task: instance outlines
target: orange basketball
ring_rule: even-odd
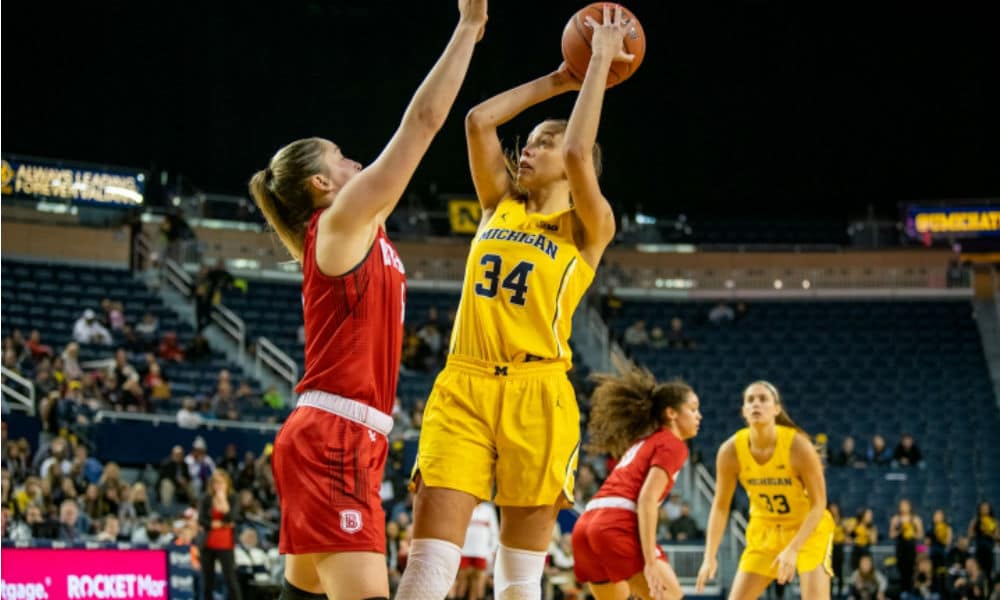
[[[603,6],[609,5],[612,17],[618,4],[612,3],[597,2],[577,11],[565,26],[562,37],[562,54],[569,70],[575,77],[582,81],[587,70],[591,56],[591,41],[594,31],[587,26],[585,17],[589,16],[599,23],[603,21]],[[628,20],[629,28],[624,38],[625,51],[635,56],[634,61],[630,63],[619,61],[613,62],[609,72],[607,87],[611,87],[620,83],[630,77],[639,67],[644,57],[646,46],[646,39],[642,26],[633,13],[626,8],[622,7],[624,18]]]

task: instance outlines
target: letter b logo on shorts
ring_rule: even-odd
[[[363,526],[362,516],[360,512],[355,510],[343,510],[340,515],[340,527],[345,532],[353,534],[361,530]]]

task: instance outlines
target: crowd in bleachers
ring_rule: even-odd
[[[121,296],[95,296],[67,280],[44,290],[47,280],[32,269],[22,276],[35,285],[11,287],[4,278],[3,365],[35,382],[43,446],[35,450],[26,439],[4,440],[4,539],[110,539],[164,543],[200,541],[196,507],[215,468],[229,472],[240,502],[237,557],[272,575],[281,573],[275,554],[277,508],[267,449],[239,456],[236,448],[206,448],[203,440],[173,450],[157,468],[142,471],[96,460],[88,446],[88,429],[98,409],[170,413],[180,427],[194,430],[215,419],[281,419],[288,409],[276,389],[265,390],[217,355],[202,336],[178,322],[141,289],[123,285]],[[919,307],[860,309],[878,315],[870,319],[849,306],[836,308],[826,323],[809,307],[727,304],[639,307],[610,298],[604,307],[611,326],[633,356],[662,376],[680,375],[692,382],[705,400],[706,419],[719,424],[693,442],[692,458],[711,453],[734,427],[740,389],[759,373],[776,373],[791,382],[792,412],[808,430],[871,439],[862,450],[844,436],[836,451],[821,444],[831,468],[827,470],[830,496],[852,508],[876,507],[841,520],[844,588],[869,586],[883,577],[885,593],[900,587],[900,563],[863,562],[864,550],[878,542],[878,530],[892,531],[889,508],[903,491],[933,507],[967,506],[973,492],[949,489],[963,477],[981,490],[992,491],[996,451],[988,448],[974,460],[955,460],[953,450],[941,451],[939,434],[958,431],[955,419],[942,414],[939,430],[908,427],[892,397],[865,384],[872,397],[841,398],[847,388],[820,372],[854,373],[866,382],[883,381],[896,394],[905,387],[900,381],[930,367],[919,358],[926,349],[940,379],[950,381],[965,395],[955,401],[982,428],[996,423],[995,410],[983,410],[967,398],[987,398],[971,370],[982,366],[965,355],[968,329],[953,305],[933,306],[927,311],[946,329],[929,345],[913,324],[931,324]],[[390,571],[395,578],[405,568],[412,524],[412,498],[408,490],[409,467],[434,373],[444,364],[457,295],[414,293],[408,311],[402,373],[383,491]],[[956,589],[980,577],[964,556],[986,546],[991,519],[979,519],[975,535],[954,535],[942,543],[936,515],[917,545],[912,571],[915,591],[930,559],[932,590],[942,598],[963,597]],[[266,333],[301,363],[299,292],[295,285],[251,283],[251,291],[224,298],[258,333]],[[673,543],[697,542],[705,535],[682,498],[672,497],[662,508],[658,538]],[[606,457],[581,455],[575,504],[581,510],[609,470]],[[555,535],[547,578],[566,594],[572,593],[572,554],[563,535]],[[859,365],[847,338],[844,323],[880,331],[883,356]],[[868,406],[873,418],[855,421],[797,402],[804,396],[822,405]],[[834,347],[806,357],[797,355],[818,323]],[[570,376],[577,389],[586,428],[587,394],[586,369],[579,363]],[[928,384],[911,406],[920,415],[933,407],[942,388]],[[908,479],[898,489],[880,479],[910,465],[929,467],[906,469]],[[912,431],[891,448],[874,427],[881,431]],[[980,449],[988,437],[976,428],[969,432],[970,448]],[[55,310],[52,296],[61,293],[74,303]],[[98,271],[87,271],[101,281],[121,280]],[[774,352],[780,344],[796,345],[783,355]],[[30,304],[41,299],[48,312],[34,310]],[[791,327],[767,331],[783,318]],[[877,319],[906,328],[905,336]],[[891,369],[900,369],[900,378],[883,377]],[[932,349],[937,347],[946,357],[936,362]],[[732,381],[720,382],[720,369],[731,375]],[[8,300],[22,306],[10,312]]]

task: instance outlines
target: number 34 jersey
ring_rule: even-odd
[[[548,215],[527,213],[523,202],[506,198],[500,202],[489,222],[481,226],[472,243],[466,267],[461,300],[451,338],[450,349],[451,354],[497,363],[549,360],[563,361],[568,371],[572,364],[569,341],[573,313],[594,276],[594,271],[583,259],[576,245],[574,234],[576,218],[572,208]]]
[[[793,468],[791,460],[791,450],[792,442],[797,432],[792,428],[778,425],[776,447],[770,459],[764,464],[759,464],[750,452],[750,431],[747,427],[735,433],[734,442],[740,467],[739,479],[750,499],[750,515],[752,519],[761,519],[790,524],[799,523],[804,520],[810,508],[810,501],[806,490],[798,474]]]

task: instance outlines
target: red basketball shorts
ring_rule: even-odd
[[[624,581],[643,571],[644,565],[638,530],[638,521],[636,513],[626,509],[614,508],[603,508],[584,512],[575,524],[572,535],[575,577],[581,583],[602,583]],[[666,556],[657,545],[657,555],[659,559],[666,561]]]
[[[460,562],[460,569],[466,569],[470,568],[480,570],[486,570],[487,566],[487,562],[486,558],[480,557],[462,556]]]
[[[276,436],[272,459],[272,467],[280,502],[281,514],[279,549],[280,553],[297,554],[355,551],[385,552],[385,519],[379,494],[388,450],[386,437],[367,426],[320,409],[306,406],[294,410]]]

